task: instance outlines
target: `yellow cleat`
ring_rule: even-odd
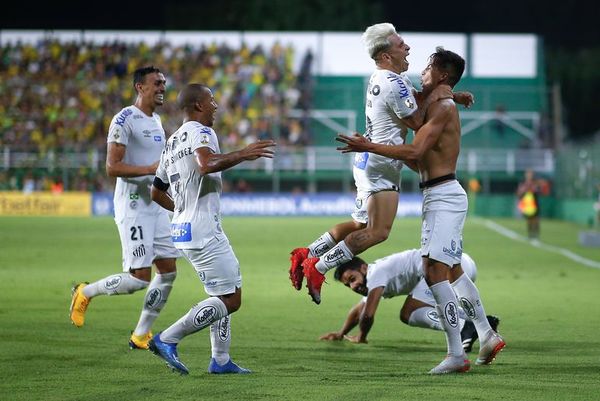
[[[78,327],[83,327],[85,318],[85,313],[92,298],[87,298],[83,293],[83,288],[89,283],[80,283],[73,287],[72,292],[72,300],[70,308],[70,317],[72,324]]]
[[[132,331],[131,336],[129,342],[129,346],[131,350],[140,349],[148,350],[149,348],[149,342],[152,338],[153,336],[152,332],[150,332],[140,335],[141,336],[135,335]]]

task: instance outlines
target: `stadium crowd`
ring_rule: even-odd
[[[37,160],[28,159],[4,167],[2,189],[24,189],[27,176],[36,190],[48,190],[61,179],[66,190],[112,190],[112,185],[103,174],[85,167],[66,172],[59,167],[52,172],[37,168],[49,152],[57,155],[56,160],[68,154],[85,152],[105,154],[107,132],[111,117],[125,105],[132,104],[134,92],[130,80],[133,70],[143,65],[154,65],[164,72],[168,82],[165,105],[158,110],[168,136],[181,124],[181,116],[175,105],[177,91],[188,82],[202,82],[211,87],[220,106],[215,130],[223,137],[221,147],[225,153],[259,139],[275,139],[280,145],[303,146],[312,142],[306,119],[288,118],[288,111],[292,109],[308,110],[311,106],[311,53],[306,53],[299,72],[293,71],[294,48],[277,43],[270,48],[242,46],[236,49],[223,44],[177,46],[164,42],[150,46],[143,43],[133,44],[118,42],[99,44],[88,42],[61,42],[55,39],[46,39],[34,45],[21,43],[5,43],[0,49],[0,124],[0,149],[8,148],[12,152],[22,151],[37,155]]]

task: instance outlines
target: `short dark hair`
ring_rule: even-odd
[[[198,83],[192,83],[185,86],[179,93],[177,97],[177,105],[180,110],[190,110],[194,108],[195,103],[202,99],[206,94],[206,90],[210,89],[207,85]]]
[[[436,52],[430,56],[430,62],[432,66],[448,74],[448,84],[453,88],[460,80],[465,68],[465,60],[460,56],[452,51],[446,50],[442,47],[436,47]]]
[[[358,271],[362,265],[367,263],[359,257],[353,257],[353,259],[337,267],[334,273],[334,279],[341,282],[341,278],[344,273],[349,270],[354,270]]]
[[[135,70],[133,76],[133,84],[134,88],[137,83],[144,83],[145,77],[146,75],[154,73],[161,73],[160,69],[154,66],[145,66],[147,67],[142,67]]]

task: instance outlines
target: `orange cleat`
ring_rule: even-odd
[[[325,276],[320,272],[316,269],[315,265],[319,260],[319,258],[307,258],[302,264],[303,269],[303,273],[307,280],[307,286],[309,294],[314,302],[319,305],[321,301],[321,286],[325,280]]]
[[[289,276],[293,286],[296,290],[301,291],[304,275],[302,267],[302,263],[308,258],[309,250],[308,248],[295,248],[291,253],[291,265],[289,269]]]

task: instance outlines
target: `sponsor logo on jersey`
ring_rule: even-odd
[[[354,166],[359,169],[364,170],[368,161],[369,157],[369,153],[368,152],[364,152],[362,153],[357,153],[355,156],[354,162]]]
[[[171,234],[173,242],[188,242],[192,240],[191,224],[189,221],[184,223],[175,223],[171,225]]]
[[[157,135],[154,136],[154,141],[156,142],[160,142],[162,141],[162,137]]]
[[[215,307],[211,305],[202,308],[198,311],[194,317],[193,322],[194,326],[199,328],[203,328],[207,326],[212,322],[217,311]]]
[[[220,320],[218,326],[218,331],[219,337],[221,341],[226,341],[229,337],[230,332],[229,327],[229,316],[226,316]]]
[[[475,312],[475,308],[474,307],[470,301],[463,297],[461,297],[460,300],[461,305],[466,314],[472,319],[474,319],[476,314]]]
[[[116,276],[109,277],[104,284],[104,287],[108,290],[115,290],[120,285],[122,281],[122,277],[119,275],[114,275]]]
[[[153,309],[157,307],[161,301],[162,299],[162,293],[160,289],[156,288],[152,290],[147,294],[145,305],[148,308]]]
[[[457,327],[459,319],[458,318],[457,307],[455,303],[454,302],[450,302],[445,306],[444,311],[445,317],[447,322],[449,323],[451,327]]]
[[[134,113],[133,112],[133,111],[129,109],[125,109],[118,115],[114,123],[122,127],[123,127],[124,124],[128,116],[129,116]]]
[[[133,119],[143,119],[144,117],[142,115],[136,114],[133,116]]]
[[[213,281],[206,282],[205,285],[207,287],[214,287],[218,284],[217,280],[211,280]]]
[[[142,244],[136,248],[132,253],[134,257],[140,257],[144,256],[146,252],[144,244]]]
[[[341,259],[345,256],[344,252],[340,247],[333,252],[324,255],[324,261],[327,263],[333,263]]]
[[[394,82],[398,85],[399,93],[401,98],[407,97],[410,95],[410,91],[401,76],[395,75],[388,75],[387,77],[390,82]]]

